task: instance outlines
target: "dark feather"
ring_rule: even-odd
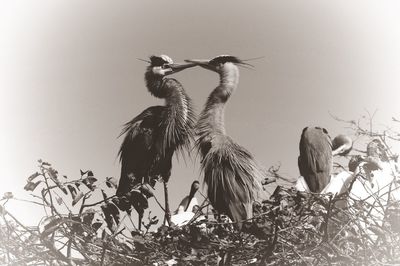
[[[161,66],[165,64],[168,64],[169,62],[165,60],[160,56],[158,56],[152,55],[154,56],[150,56],[150,62],[152,67],[155,66]]]
[[[155,179],[161,176],[166,183],[170,176],[172,164],[172,158],[175,151],[180,151],[189,150],[190,142],[193,138],[194,132],[193,132],[195,116],[193,110],[191,100],[186,94],[181,84],[174,79],[163,79],[159,82],[152,82],[148,81],[147,86],[157,86],[149,88],[153,95],[157,97],[166,98],[166,105],[150,107],[126,124],[121,134],[125,136],[120,149],[119,153],[121,164],[121,176],[117,192],[117,195],[122,195],[128,192],[138,184],[143,182],[153,184]],[[183,110],[182,101],[185,105]]]
[[[218,212],[227,214],[232,220],[238,222],[252,217],[252,204],[257,196],[257,191],[261,190],[260,181],[264,176],[259,169],[252,156],[247,150],[233,142],[228,136],[222,135],[214,137],[211,144],[206,143],[208,151],[203,153],[202,168],[204,172],[204,180],[208,188],[208,196],[211,203]],[[198,143],[200,150],[203,143]]]
[[[262,192],[261,182],[265,177],[264,173],[260,170],[252,156],[248,151],[233,141],[230,137],[226,135],[224,124],[224,113],[225,105],[232,93],[236,89],[238,82],[238,75],[227,75],[231,80],[223,78],[223,73],[220,73],[220,84],[210,94],[196,126],[196,134],[198,137],[196,144],[202,158],[202,170],[204,173],[204,181],[207,186],[208,195],[211,205],[220,213],[227,214],[232,220],[236,222],[239,228],[244,220],[252,218],[252,203],[261,196]],[[223,64],[229,62],[236,64],[247,64],[236,57],[223,55],[212,59],[209,64],[213,65]]]
[[[161,122],[163,110],[166,108],[162,106],[153,106],[144,111],[125,125],[121,135],[125,134],[125,137],[121,145],[119,153],[121,164],[121,175],[117,191],[118,196],[130,191],[133,187],[139,183],[141,183],[143,178],[148,177],[150,166],[153,161],[155,156],[153,144],[156,137],[156,132]]]

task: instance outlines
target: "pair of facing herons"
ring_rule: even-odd
[[[267,179],[266,173],[257,163],[249,151],[236,143],[227,135],[224,125],[224,108],[229,98],[238,85],[239,77],[239,71],[238,66],[251,66],[243,61],[236,57],[226,55],[218,56],[210,60],[185,60],[187,63],[175,64],[167,55],[151,56],[145,76],[146,85],[150,93],[155,97],[165,99],[165,105],[149,107],[136,117],[126,124],[121,135],[126,134],[119,152],[121,163],[121,175],[117,192],[117,196],[123,196],[144,183],[154,186],[156,180],[163,180],[164,188],[166,220],[171,224],[168,200],[168,181],[171,175],[172,159],[174,152],[179,151],[190,150],[190,142],[196,137],[196,146],[201,156],[201,168],[204,175],[204,181],[207,186],[207,196],[214,209],[221,214],[225,214],[241,228],[242,223],[252,217],[252,205],[254,201],[259,200],[263,193],[262,183]],[[349,145],[345,136],[338,136],[333,142],[333,146],[325,129],[317,128],[305,128],[301,137],[299,163],[300,174],[304,177],[312,192],[320,192],[330,180],[333,153],[340,154],[345,152]],[[210,94],[202,111],[196,122],[191,100],[178,80],[166,76],[194,66],[199,66],[217,73],[220,77],[220,83]]]

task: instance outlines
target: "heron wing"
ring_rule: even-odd
[[[170,97],[170,101],[177,101],[177,104],[172,104],[173,107],[166,108],[164,118],[161,122],[161,126],[163,129],[163,135],[158,139],[157,146],[160,154],[167,154],[170,149],[182,151],[184,150],[189,150],[190,143],[194,136],[194,127],[196,118],[195,115],[192,102],[190,98],[185,92],[181,84],[177,80],[169,78],[165,80],[163,86],[173,88],[181,94],[175,97]]]
[[[302,134],[299,147],[300,151],[298,162],[300,173],[305,179],[309,187],[312,192],[319,192],[329,183],[332,166],[332,147],[331,142],[326,130],[321,128],[316,127],[314,128],[305,128]]]
[[[117,191],[117,195],[120,195],[130,191],[134,185],[141,182],[142,178],[147,177],[149,174],[150,169],[154,162],[156,155],[154,144],[158,134],[160,134],[160,127],[165,107],[163,106],[154,106],[147,109],[127,123],[125,125],[121,134],[125,136],[120,148],[119,153],[121,164],[121,175]]]
[[[211,147],[203,157],[202,166],[204,173],[204,180],[208,187],[208,196],[214,208],[221,213],[226,213],[232,220],[237,221],[243,220],[251,218],[251,209],[252,203],[256,197],[258,192],[262,188],[258,181],[262,179],[254,175],[261,172],[256,170],[256,165],[252,156],[247,150],[233,142],[228,136],[220,136],[213,139],[210,145]]]

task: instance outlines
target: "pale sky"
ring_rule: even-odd
[[[36,171],[37,159],[41,158],[52,163],[59,172],[73,178],[79,178],[79,169],[91,169],[100,180],[108,176],[119,177],[120,166],[116,157],[122,139],[117,139],[123,124],[149,106],[163,103],[148,94],[143,81],[146,63],[136,60],[154,54],[167,54],[177,62],[190,58],[210,58],[222,54],[231,54],[243,59],[264,56],[262,60],[253,61],[254,71],[242,69],[239,87],[229,102],[226,111],[226,125],[228,133],[240,144],[250,150],[261,164],[267,167],[282,162],[282,173],[294,178],[298,176],[297,162],[299,138],[304,126],[317,125],[327,128],[331,135],[350,132],[343,125],[333,120],[329,112],[345,119],[356,119],[365,114],[365,110],[378,111],[376,118],[377,124],[387,124],[392,116],[400,117],[400,3],[396,1],[305,1],[177,1],[108,1],[38,0],[32,1],[0,0],[0,136],[0,196],[6,191],[13,191],[18,198],[28,198],[28,194],[22,190],[27,176]],[[218,82],[217,74],[198,68],[193,68],[175,75],[184,86],[196,105],[197,113],[201,110],[208,95]],[[189,161],[174,162],[170,185],[172,210],[189,190],[192,181],[200,177],[197,163]],[[19,213],[21,219],[28,219],[37,211],[33,208]],[[158,186],[158,193],[162,200],[162,187]]]

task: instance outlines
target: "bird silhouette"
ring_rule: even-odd
[[[170,213],[168,199],[168,188],[167,184],[171,174],[172,162],[172,158],[175,151],[182,151],[189,150],[191,139],[193,139],[194,133],[195,115],[193,110],[192,101],[186,93],[180,82],[167,76],[178,72],[195,65],[190,63],[174,64],[171,58],[165,55],[159,56],[151,56],[145,75],[145,83],[150,93],[157,98],[165,99],[165,105],[149,107],[126,124],[121,134],[125,136],[120,148],[119,153],[121,165],[121,174],[118,188],[116,194],[121,196],[129,192],[138,185],[143,183],[147,183],[154,187],[156,180],[162,180],[164,184],[165,208],[165,219],[170,220]]]
[[[224,122],[224,112],[227,101],[238,86],[239,78],[239,71],[238,66],[246,66],[247,64],[235,56],[224,55],[208,60],[186,60],[184,61],[194,63],[206,69],[217,73],[220,78],[220,82],[216,88],[210,94],[202,111],[196,126],[196,134],[198,137],[196,144],[201,155],[201,166],[204,173],[204,181],[207,186],[207,194],[210,202],[216,211],[220,213],[227,214],[237,225],[240,230],[244,221],[252,218],[252,204],[263,193],[261,182],[266,177],[264,171],[258,166],[251,153],[237,143],[226,134]]]
[[[298,165],[300,173],[309,189],[312,192],[320,193],[327,185],[330,181],[332,170],[333,155],[345,155],[352,149],[352,139],[344,135],[339,135],[332,141],[326,129],[319,127],[307,127],[303,129],[299,145],[300,155],[298,158]]]

